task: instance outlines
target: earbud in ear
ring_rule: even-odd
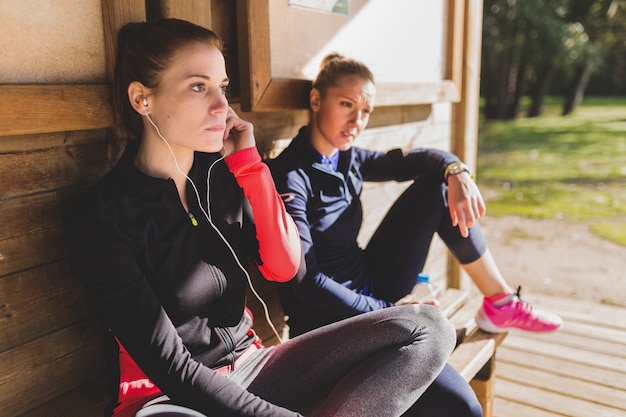
[[[142,97],[140,101],[140,103],[143,107],[147,107],[148,106],[148,102],[147,98],[143,97]]]

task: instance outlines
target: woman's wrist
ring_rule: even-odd
[[[456,175],[465,172],[470,173],[469,167],[463,163],[458,161],[457,162],[453,162],[449,164],[446,168],[444,172],[444,179],[447,183],[449,176],[454,175]]]

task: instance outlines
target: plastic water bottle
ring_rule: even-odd
[[[436,301],[436,295],[433,287],[430,282],[430,278],[429,275],[423,273],[419,273],[417,279],[417,283],[414,288],[413,293],[421,303],[428,301]]]

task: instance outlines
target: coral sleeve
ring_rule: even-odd
[[[269,168],[262,160],[256,148],[248,148],[228,156],[224,159],[229,169],[234,175],[244,194],[251,204],[254,218],[261,262],[258,268],[267,280],[279,282],[286,282],[292,280],[299,269],[302,256],[301,246],[298,231],[291,217],[286,211],[282,201],[275,188]]]

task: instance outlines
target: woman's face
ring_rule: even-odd
[[[197,42],[184,47],[175,54],[168,68],[162,72],[159,84],[148,97],[149,102],[150,116],[172,148],[178,151],[184,149],[207,152],[217,152],[222,149],[228,104],[225,94],[229,81],[226,73],[224,56],[216,47],[208,44]],[[154,135],[156,130],[148,125],[145,132]]]
[[[350,148],[358,135],[367,125],[371,111],[373,110],[375,90],[373,83],[358,76],[343,76],[336,87],[328,87],[323,98],[315,88],[311,94],[312,125],[311,138],[314,148],[323,155],[330,155],[337,150],[346,150]]]

